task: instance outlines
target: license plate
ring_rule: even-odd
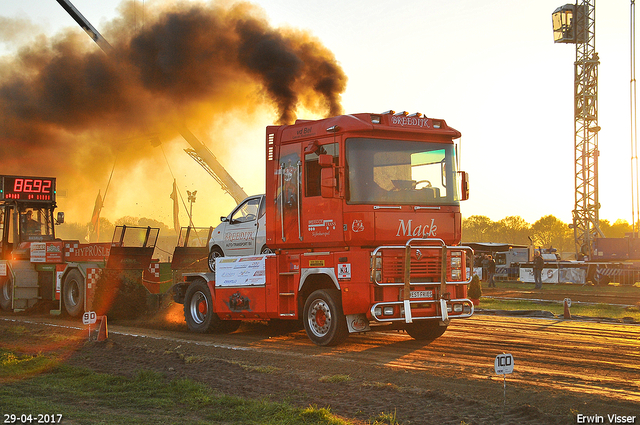
[[[411,299],[418,298],[433,298],[433,291],[429,290],[427,291],[410,291],[410,297]]]

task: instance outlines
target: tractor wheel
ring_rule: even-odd
[[[240,325],[240,321],[221,320],[215,312],[212,297],[207,283],[202,279],[197,279],[190,284],[186,292],[184,302],[184,315],[189,330],[198,333],[229,333],[235,331]]]
[[[8,277],[0,278],[0,309],[7,311],[11,310],[13,293],[13,287],[11,279]]]
[[[211,250],[208,257],[208,265],[209,269],[211,272],[215,272],[215,270],[216,258],[224,256],[223,251],[218,246],[214,246]]]
[[[304,327],[308,336],[316,345],[323,346],[332,346],[340,344],[348,335],[348,330],[346,320],[342,310],[340,294],[336,289],[324,289],[313,292],[306,300],[303,312],[303,319]]]
[[[417,340],[434,340],[441,336],[445,333],[447,326],[440,326],[439,321],[435,320],[420,320],[405,325],[405,329],[408,334],[413,338]]]
[[[63,302],[64,307],[68,315],[72,317],[79,317],[84,311],[84,301],[85,281],[83,276],[79,270],[73,268],[66,276],[64,280],[62,292]]]

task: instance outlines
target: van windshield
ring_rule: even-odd
[[[346,142],[346,153],[348,184],[347,200],[349,204],[400,204],[423,205],[459,205],[459,200],[454,145],[426,142],[362,138],[349,138]]]

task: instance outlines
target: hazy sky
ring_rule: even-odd
[[[345,113],[396,111],[421,112],[429,117],[442,118],[462,133],[461,168],[470,174],[471,199],[462,204],[463,216],[485,215],[494,220],[517,214],[531,223],[549,213],[568,223],[574,206],[573,111],[573,82],[575,46],[553,44],[551,14],[562,2],[539,0],[513,2],[456,0],[449,1],[407,0],[401,2],[336,0],[312,1],[263,0],[250,2],[262,7],[271,24],[309,31],[331,50],[349,78],[342,100]],[[601,61],[599,69],[599,172],[600,218],[612,221],[619,219],[631,220],[630,167],[630,2],[599,2],[596,11],[596,48]],[[225,127],[226,134],[198,134],[249,195],[264,191],[264,127],[277,118],[270,108],[259,107],[247,122],[241,117],[228,116],[221,118],[239,125]],[[112,187],[134,183],[129,195],[106,199],[103,216],[113,219],[124,215],[147,216],[171,223],[171,173],[160,169],[167,164],[160,151],[154,167],[142,167],[122,177],[116,165]],[[67,27],[81,31],[55,0],[24,0],[1,3],[0,16],[22,24],[14,29],[0,29],[1,51],[7,58],[15,54],[21,45],[35,41],[40,33],[50,37]],[[198,190],[198,197],[193,209],[197,226],[213,225],[235,204],[181,149],[186,146],[167,146],[165,153],[181,190]],[[100,32],[118,13],[121,3],[109,0],[73,0],[74,4]],[[131,28],[144,25],[144,15],[154,7],[155,2],[138,0]],[[166,186],[166,194],[157,199],[144,197],[144,185]],[[67,221],[89,221],[94,199],[88,198],[85,207]],[[239,146],[218,146],[214,141],[220,137],[237,139]],[[108,175],[94,185],[104,191]],[[61,198],[59,207],[75,210]],[[60,181],[60,190],[71,183]]]

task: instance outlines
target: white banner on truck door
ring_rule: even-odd
[[[220,257],[216,258],[216,264],[215,287],[221,287],[250,286],[264,286],[266,282],[265,263],[265,259],[268,255],[257,255],[259,256],[235,257]]]

